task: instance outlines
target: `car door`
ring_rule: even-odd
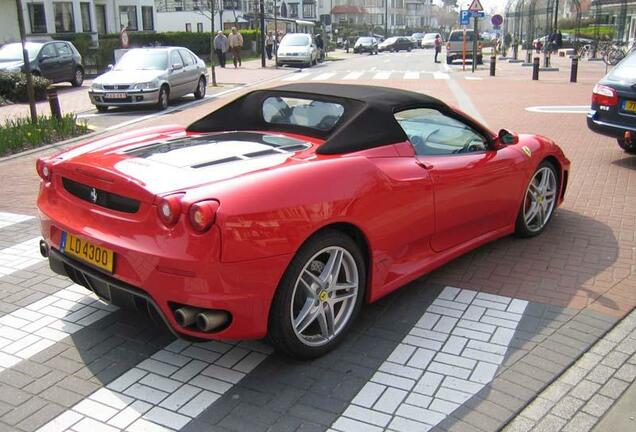
[[[184,49],[178,49],[179,53],[183,61],[184,67],[184,94],[192,93],[196,90],[198,83],[199,78],[198,67],[192,55],[188,50]]]
[[[42,48],[38,56],[38,61],[40,72],[43,77],[53,82],[59,82],[61,79],[59,60],[57,51],[53,43],[47,43]]]
[[[435,200],[435,232],[431,240],[431,249],[440,252],[511,225],[515,220],[523,188],[524,174],[515,150],[510,147],[497,150],[492,149],[489,136],[469,120],[450,112],[443,113],[433,108],[419,108],[400,112],[396,116],[414,147],[418,164],[432,175]]]
[[[177,49],[174,50],[170,51],[169,64],[170,71],[169,76],[169,80],[171,89],[170,94],[170,98],[177,98],[182,96],[186,93],[187,87],[187,79],[183,61]]]
[[[74,66],[73,53],[70,47],[64,42],[57,42],[54,44],[58,54],[59,69],[60,75],[59,79],[63,81],[69,81],[73,80],[75,75]]]

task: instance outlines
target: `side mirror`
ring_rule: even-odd
[[[173,64],[171,68],[174,72],[175,71],[183,69],[183,65],[181,64]]]
[[[505,129],[501,129],[498,134],[497,140],[500,145],[513,145],[518,143],[519,142],[519,138],[517,134],[513,132],[511,132]]]

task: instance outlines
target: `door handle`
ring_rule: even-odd
[[[433,168],[434,166],[431,164],[420,160],[416,160],[416,164],[425,169],[429,170]]]

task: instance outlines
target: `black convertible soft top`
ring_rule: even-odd
[[[450,108],[443,102],[430,96],[398,89],[373,86],[317,83],[298,83],[267,89],[253,91],[242,96],[188,126],[187,131],[194,132],[242,131],[257,130],[275,131],[295,133],[325,139],[325,143],[318,148],[317,153],[324,154],[338,154],[362,150],[407,140],[407,136],[394,117],[394,113],[406,109],[420,107],[428,107],[437,109],[443,112],[449,112]],[[296,125],[268,123],[263,119],[262,106],[265,99],[276,96],[302,98],[341,104],[344,108],[343,114],[333,127],[327,130],[323,130]]]

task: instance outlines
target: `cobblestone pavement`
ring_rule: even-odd
[[[597,64],[583,70],[579,84],[569,84],[565,69],[554,73],[553,78],[534,83],[519,79],[521,65],[503,64],[500,76],[490,80],[481,69],[472,80],[456,66],[434,68],[419,52],[354,58],[291,75],[297,82],[342,79],[359,67],[357,83],[381,84],[430,93],[483,118],[492,127],[545,134],[562,145],[573,165],[565,203],[543,235],[526,241],[507,237],[470,253],[365,308],[346,341],[335,351],[312,362],[296,362],[272,352],[265,342],[184,343],[137,312],[115,308],[101,302],[88,291],[51,272],[35,247],[39,235],[34,204],[37,182],[31,156],[0,163],[3,184],[11,185],[0,204],[0,431],[159,431],[163,431],[436,431],[553,430],[593,424],[634,379],[634,315],[629,315],[636,303],[634,267],[636,246],[636,158],[625,156],[613,141],[588,132],[582,114],[550,114],[526,111],[527,107],[542,105],[587,105],[592,85],[604,71]],[[171,123],[186,124],[226,102],[221,99],[145,122],[144,126]],[[418,71],[418,79],[407,78],[406,71]],[[367,62],[378,64],[373,74]]]

